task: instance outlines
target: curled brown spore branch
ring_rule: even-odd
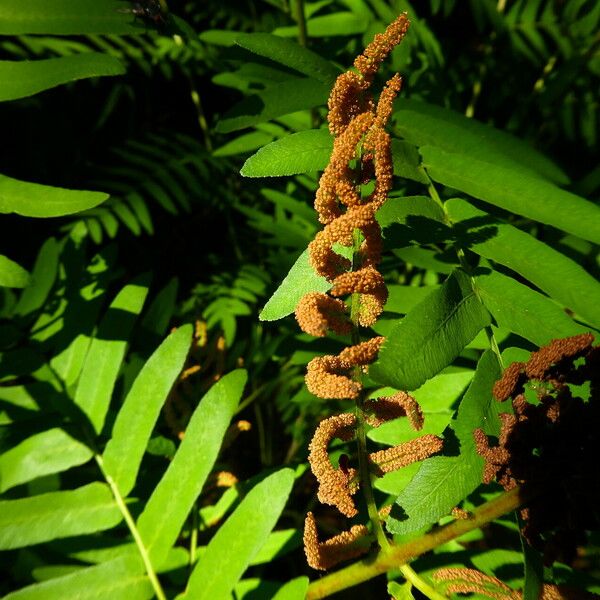
[[[373,465],[372,469],[374,473],[380,476],[386,473],[394,471],[409,465],[423,460],[441,451],[443,444],[442,440],[438,437],[432,434],[428,434],[403,443],[399,445],[369,454],[369,459]]]
[[[416,400],[407,392],[399,391],[393,395],[365,401],[363,405],[363,409],[366,414],[366,421],[373,427],[377,427],[387,421],[402,417],[407,417],[413,429],[417,431],[421,430],[424,422],[423,414],[420,406]]]
[[[331,158],[320,179],[315,204],[319,220],[324,226],[309,245],[309,261],[315,272],[328,280],[331,285],[329,293],[311,292],[301,299],[296,308],[296,318],[303,332],[322,338],[329,331],[339,334],[351,333],[354,343],[336,355],[319,356],[309,362],[305,379],[308,390],[321,399],[356,400],[356,414],[346,413],[322,420],[309,446],[309,463],[319,485],[317,495],[322,503],[334,506],[346,517],[354,517],[358,512],[352,497],[361,483],[366,489],[369,512],[376,526],[380,527],[370,488],[370,472],[381,475],[432,455],[441,449],[442,441],[435,436],[429,435],[368,455],[365,446],[364,421],[376,427],[387,420],[406,416],[416,431],[422,427],[423,415],[414,399],[403,391],[390,398],[362,402],[362,375],[376,358],[384,338],[376,337],[360,342],[359,327],[371,327],[383,311],[388,294],[384,279],[377,268],[383,247],[381,230],[374,214],[385,202],[392,186],[393,170],[390,135],[384,129],[392,113],[393,101],[401,89],[402,79],[398,73],[386,83],[376,104],[369,92],[374,76],[383,61],[404,36],[409,24],[406,14],[401,14],[382,34],[378,34],[354,63],[357,72],[350,71],[339,76],[330,95],[328,120],[330,130],[335,136]],[[315,518],[310,513],[306,521],[304,542],[309,564],[318,569],[325,569],[365,551],[369,544],[356,544],[366,531],[365,526],[357,526],[323,543],[318,542]],[[335,437],[347,441],[356,435],[360,454],[360,479],[345,457],[336,468],[330,463],[328,446]],[[338,245],[352,250],[352,260],[340,255]],[[369,195],[362,189],[372,178],[375,183]]]
[[[312,359],[307,366],[306,385],[310,392],[323,399],[356,399],[362,389],[362,384],[351,377],[351,370],[355,367],[364,367],[374,360],[381,345],[384,341],[384,337],[375,337],[365,342],[345,348],[339,355],[327,355]]]
[[[310,453],[308,458],[312,471],[319,483],[318,498],[321,503],[334,506],[343,514],[348,517],[354,517],[358,512],[351,497],[358,488],[355,469],[334,468],[331,463],[328,452],[328,447],[331,441],[335,438],[347,441],[353,438],[356,419],[355,414],[345,413],[321,421],[311,441],[309,448]]]
[[[305,552],[309,566],[317,570],[327,570],[339,563],[365,554],[371,546],[371,540],[368,536],[368,529],[363,525],[354,525],[350,529],[330,538],[323,542],[319,541],[316,523],[313,513],[309,512],[306,517],[303,537]]]

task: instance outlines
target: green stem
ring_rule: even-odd
[[[407,563],[399,567],[399,569],[407,581],[408,581],[423,594],[431,600],[448,600],[446,596],[438,592],[428,583],[417,574]]]
[[[365,419],[363,409],[363,392],[357,397],[355,410],[356,418],[356,436],[359,465],[359,473],[362,491],[367,505],[368,514],[378,543],[382,550],[387,550],[390,546],[383,528],[375,501],[372,486],[366,439]],[[350,317],[353,325],[352,336],[353,345],[360,343],[359,319],[360,305],[360,294],[354,292],[351,297]],[[355,229],[353,235],[353,250],[352,269],[356,268],[360,262],[361,230]],[[354,377],[358,382],[361,378],[361,370],[357,365],[354,369]]]
[[[298,40],[300,45],[306,47],[308,44],[308,39],[306,22],[304,6],[304,0],[295,0],[295,7],[296,19],[298,26]]]
[[[202,132],[205,148],[206,146],[207,151],[212,152],[212,144],[209,127],[200,94],[194,82],[192,75],[186,71],[186,76],[190,89],[190,96],[196,111],[198,124]],[[177,35],[177,43],[183,44],[183,40]]]
[[[381,552],[374,557],[369,557],[313,582],[309,586],[306,598],[310,600],[327,597],[332,594],[359,584],[398,567],[419,556],[484,525],[516,509],[530,498],[518,487],[482,505],[473,511],[471,518],[466,520],[457,520],[433,531],[399,546],[392,546],[389,550]]]
[[[304,0],[295,0],[294,7],[295,5],[295,15],[298,26],[298,41],[301,46],[308,47],[308,36],[305,13]],[[313,128],[318,128],[319,124],[319,114],[316,108],[311,108],[310,110],[311,120]]]
[[[486,326],[485,331],[491,349],[495,356],[499,366],[501,370],[504,370],[504,362],[502,358],[500,350],[495,336],[491,326]]]
[[[443,210],[445,223],[451,228],[453,224],[447,211],[445,205],[441,199],[434,184],[429,177],[425,169],[421,168],[422,172],[426,175],[429,180],[428,189],[431,198]],[[456,247],[455,249],[460,266],[470,277],[471,285],[473,292],[478,299],[483,305],[475,280],[471,274],[471,269],[466,259],[464,249]],[[490,347],[496,358],[501,369],[504,369],[504,365],[499,347],[492,328],[489,325],[484,328]]]
[[[365,421],[362,406],[362,393],[357,400],[356,409],[356,437],[358,449],[359,467],[359,472],[363,493],[367,506],[368,513],[378,544],[382,550],[387,550],[390,546],[384,531],[375,501],[372,486],[368,455],[366,444],[366,440]]]
[[[145,569],[157,599],[160,600],[166,600],[166,596],[151,562],[149,555],[131,514],[127,507],[123,497],[120,492],[116,483],[109,474],[105,470],[102,457],[96,453],[95,459],[101,471],[113,494],[116,503],[128,527],[140,553]]]
[[[268,383],[263,384],[256,389],[246,398],[240,403],[235,412],[234,415],[237,415],[242,412],[242,411],[259,397],[262,392],[270,385],[270,382],[266,382]]]
[[[255,420],[256,420],[259,443],[261,462],[263,467],[269,464],[267,452],[266,434],[265,429],[264,420],[259,405],[254,405]]]

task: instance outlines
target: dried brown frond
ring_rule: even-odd
[[[201,370],[201,367],[198,365],[193,365],[183,370],[183,371],[180,376],[180,381],[183,381],[187,379]]]
[[[504,370],[502,378],[495,383],[493,389],[493,396],[499,401],[504,401],[513,395],[516,391],[520,381],[522,382],[524,378],[522,375],[525,363],[519,362],[513,362],[509,367]]]
[[[369,199],[370,204],[376,212],[384,203],[391,189],[393,177],[393,168],[391,148],[391,139],[388,133],[382,128],[377,127],[372,129],[367,136],[365,143],[365,149],[373,151],[375,157],[374,161],[375,169],[375,188]]]
[[[586,531],[600,526],[600,480],[597,476],[597,456],[600,452],[600,438],[597,434],[600,417],[599,387],[600,381],[600,346],[592,347],[593,336],[588,333],[552,342],[533,354],[525,364],[517,363],[510,366],[495,387],[494,394],[501,400],[511,398],[514,414],[501,414],[501,432],[497,445],[492,445],[482,430],[475,430],[474,435],[477,452],[485,458],[484,481],[488,482],[495,478],[506,490],[519,486],[534,488],[539,493],[520,511],[524,522],[523,534],[530,544],[542,551],[548,564],[558,559],[568,562],[573,559],[578,545],[584,542]],[[582,389],[571,386],[589,382],[590,395],[587,401],[577,395]],[[527,385],[538,394],[538,403],[529,403],[524,393]]]
[[[346,348],[338,355],[341,362],[344,365],[348,368],[355,366],[365,366],[374,361],[381,346],[385,340],[383,336],[379,336],[363,342]]]
[[[559,364],[563,361],[568,360],[572,361],[590,350],[593,343],[594,337],[591,333],[585,333],[579,335],[561,339],[554,339],[551,343],[532,354],[526,365],[525,370],[527,375],[530,379],[547,380],[553,366],[555,366],[559,369]]]
[[[239,481],[235,474],[228,471],[218,471],[211,475],[211,482],[214,487],[222,487],[227,488],[235,486]]]
[[[369,459],[373,464],[375,468],[375,472],[379,475],[397,470],[408,465],[425,459],[440,451],[443,446],[443,442],[441,438],[431,434],[427,434],[419,438],[405,442],[397,446],[369,454]]]
[[[358,557],[366,553],[369,549],[371,542],[368,536],[368,529],[363,525],[354,525],[349,531],[345,531],[323,542],[319,542],[316,523],[313,513],[309,512],[305,518],[304,539],[304,548],[308,563],[313,569],[326,570],[343,561]]]
[[[296,317],[303,331],[316,336],[324,336],[329,329],[341,334],[354,332],[354,326],[371,327],[382,312],[387,298],[387,287],[376,267],[380,260],[383,244],[381,230],[374,215],[385,201],[392,185],[393,171],[390,136],[383,130],[392,113],[392,104],[401,86],[401,77],[396,75],[387,82],[376,105],[368,92],[374,75],[380,64],[404,35],[409,23],[404,13],[372,41],[355,63],[359,73],[348,72],[338,77],[328,101],[330,130],[335,136],[331,158],[320,179],[314,206],[324,227],[309,245],[309,261],[314,270],[333,285],[328,294],[311,293],[304,296],[296,308]],[[353,414],[345,414],[322,421],[309,446],[311,468],[319,483],[318,497],[321,502],[335,506],[347,517],[358,513],[351,497],[358,488],[357,471],[347,465],[347,459],[340,460],[338,469],[332,466],[328,454],[329,443],[335,437],[347,439],[352,435],[355,419]],[[357,399],[362,389],[361,374],[375,359],[385,338],[377,337],[345,348],[337,356],[329,355],[314,358],[308,365],[305,380],[308,391],[323,399]],[[343,559],[362,553],[367,547],[353,548],[354,542],[366,531],[362,525],[319,544],[314,518],[308,514],[305,531],[305,547],[309,564],[315,568],[325,569]],[[412,446],[404,445],[403,450],[393,449],[372,455],[397,468],[412,455],[406,464],[427,455],[433,444],[426,436]],[[389,415],[407,414],[414,425],[422,422],[422,414],[403,396],[393,400],[383,400],[374,410],[376,420]],[[352,298],[352,325],[348,322],[346,305],[341,298],[347,296]],[[352,260],[347,259],[333,249],[338,246],[352,249]],[[375,177],[373,193],[363,198],[363,187]]]
[[[338,201],[347,206],[352,206],[360,204],[360,196],[356,185],[352,180],[352,175],[348,164],[356,154],[358,145],[373,123],[375,117],[372,112],[366,112],[357,116],[335,140],[332,155],[329,163],[321,177],[315,200],[315,206],[321,223],[326,224],[330,223],[342,215]]]
[[[194,347],[196,349],[203,348],[207,345],[208,341],[208,329],[206,321],[200,320],[196,320],[194,326],[194,335],[193,333]]]
[[[355,366],[365,366],[374,360],[383,341],[384,337],[377,337],[356,345],[345,348],[338,356],[328,355],[314,358],[309,362],[305,379],[307,387],[312,394],[324,399],[354,399],[362,389],[362,385],[348,376],[349,371]]]
[[[467,594],[472,593],[499,600],[521,600],[523,596],[522,592],[513,590],[497,578],[485,574],[475,569],[461,568],[443,568],[437,570],[433,575],[433,579],[444,584],[444,588],[448,593]],[[561,585],[543,584],[539,600],[592,600],[600,596],[589,592]]]

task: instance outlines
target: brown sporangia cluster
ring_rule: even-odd
[[[308,564],[314,568],[326,570],[343,561],[358,557],[368,551],[371,541],[368,537],[368,528],[363,525],[354,525],[350,529],[330,538],[323,542],[319,542],[316,522],[313,514],[309,512],[305,520],[304,543]]]
[[[452,594],[475,594],[497,600],[521,600],[523,595],[521,591],[512,589],[497,578],[485,574],[475,569],[463,568],[444,568],[436,570],[432,578],[441,584],[446,592]],[[539,600],[592,600],[600,597],[595,594],[565,586],[559,586],[551,584],[543,584]]]
[[[358,470],[348,465],[348,456],[342,454],[337,468],[332,465],[329,457],[328,446],[334,438],[349,442],[355,435],[356,417],[355,413],[344,413],[324,419],[319,425],[309,445],[309,463],[319,485],[317,496],[321,503],[334,506],[346,517],[355,517],[358,512],[352,497],[359,489]],[[368,551],[372,541],[365,537],[369,531],[362,525],[355,525],[350,529],[323,542],[319,542],[314,516],[310,511],[305,520],[304,545],[308,564],[315,569],[326,570],[338,563],[355,557]],[[442,440],[434,435],[428,434],[415,439],[368,455],[371,470],[377,477],[429,457],[442,449]],[[421,430],[423,423],[423,415],[417,402],[405,392],[399,392],[393,396],[366,401],[364,405],[366,421],[374,427],[394,418],[406,416],[415,430]],[[382,518],[388,516],[391,506],[379,512]]]
[[[511,364],[494,387],[494,396],[500,401],[511,400],[513,413],[500,414],[502,426],[498,444],[492,446],[483,431],[478,429],[474,433],[478,453],[485,458],[484,483],[496,479],[507,491],[519,486],[533,491],[532,498],[520,512],[524,523],[523,535],[531,545],[544,553],[545,561],[549,564],[558,559],[568,563],[575,557],[576,547],[585,542],[585,531],[600,527],[600,480],[597,463],[600,452],[600,346],[593,346],[593,335],[589,333],[556,340],[532,354],[528,362]],[[526,394],[530,395],[533,401],[528,401]]]
[[[369,91],[380,65],[404,36],[409,25],[407,14],[401,14],[382,34],[378,34],[354,63],[356,71],[348,71],[338,77],[328,101],[328,120],[330,130],[335,137],[331,159],[320,180],[314,206],[324,227],[309,245],[310,262],[315,271],[332,283],[329,293],[312,292],[305,295],[296,306],[296,318],[303,331],[314,336],[325,336],[329,330],[338,334],[350,334],[358,326],[371,327],[382,312],[387,298],[387,290],[383,277],[377,269],[383,245],[381,231],[374,214],[385,202],[392,185],[393,172],[390,135],[384,129],[391,115],[393,102],[401,87],[401,77],[397,74],[387,82],[376,103]],[[423,419],[420,408],[414,399],[402,391],[391,397],[362,402],[360,376],[376,358],[384,337],[374,337],[345,348],[341,353],[314,358],[307,366],[306,384],[310,392],[323,399],[356,400],[364,411],[361,417],[374,428],[391,419],[405,415],[416,430],[422,429]],[[358,416],[352,412],[326,418],[318,427],[309,447],[309,462],[318,482],[318,498],[322,503],[334,506],[346,517],[354,517],[358,512],[352,497],[359,488],[358,470],[349,465],[349,458],[343,454],[336,468],[331,464],[328,448],[333,438],[349,441],[354,438]],[[306,519],[304,537],[305,550],[309,565],[322,570],[366,552],[371,542],[365,526],[358,525],[323,542],[319,541],[314,516],[310,512]],[[367,457],[373,474],[380,475],[428,457],[441,449],[442,441],[432,434],[371,454]],[[339,246],[354,249],[350,260],[338,253]],[[354,298],[355,315],[350,313],[349,297]]]

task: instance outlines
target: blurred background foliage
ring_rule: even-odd
[[[111,198],[95,208],[63,218],[31,220],[15,215],[2,215],[2,251],[31,272],[40,250],[48,279],[46,303],[25,311],[23,297],[9,288],[0,289],[3,348],[28,351],[1,364],[0,382],[35,371],[48,356],[60,357],[75,337],[91,335],[107,300],[140,273],[152,273],[150,302],[135,330],[119,384],[122,397],[152,350],[170,328],[195,322],[194,372],[182,385],[180,403],[164,419],[152,441],[147,471],[152,473],[152,461],[172,452],[190,411],[203,391],[230,369],[245,367],[251,374],[240,415],[253,425],[234,452],[226,451],[227,465],[241,481],[273,466],[304,461],[307,444],[317,418],[337,408],[314,399],[302,384],[307,360],[337,343],[302,336],[291,318],[274,324],[258,321],[258,313],[319,227],[311,204],[318,180],[316,172],[283,178],[243,179],[238,172],[248,157],[269,142],[324,124],[331,76],[298,72],[236,45],[240,33],[266,32],[298,41],[345,71],[367,42],[401,11],[409,11],[412,29],[378,76],[382,82],[397,70],[405,76],[402,97],[427,101],[508,131],[553,159],[570,178],[572,190],[596,202],[600,199],[599,135],[600,45],[600,4],[595,0],[324,0],[311,2],[280,0],[171,0],[169,9],[187,24],[178,34],[146,22],[147,30],[139,35],[25,35],[0,37],[0,60],[45,59],[98,51],[120,59],[127,75],[83,80],[0,106],[1,151],[0,172],[11,177],[60,187],[105,190]],[[438,285],[447,271],[418,261],[400,264],[389,260],[388,273],[398,285]],[[589,243],[533,227],[532,231],[598,275],[597,253]],[[3,580],[3,592],[45,575],[34,572],[47,557],[20,554],[18,568]],[[289,520],[297,528],[314,499],[309,489],[302,489],[290,510]],[[61,311],[61,297],[73,301],[60,331],[34,334]],[[0,444],[8,449],[26,432],[2,426]],[[300,551],[286,562],[290,577],[307,572]],[[415,181],[404,180],[396,195],[417,194]],[[464,364],[475,365],[477,343],[460,357]],[[298,25],[298,6],[304,8],[306,28]],[[52,481],[41,482],[42,489],[54,489]],[[27,433],[41,424],[26,422]],[[86,298],[79,313],[76,299]]]

